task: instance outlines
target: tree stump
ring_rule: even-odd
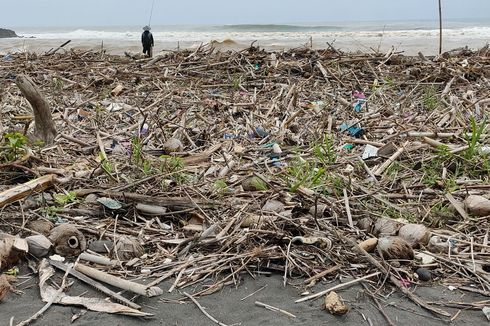
[[[29,102],[33,109],[35,123],[34,138],[41,140],[46,144],[52,144],[56,135],[56,131],[51,112],[48,102],[42,95],[39,89],[29,77],[25,75],[19,75],[16,79],[16,84]]]

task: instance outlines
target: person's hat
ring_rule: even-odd
[[[148,26],[147,26],[143,27],[144,32],[145,31],[148,31],[152,29]]]

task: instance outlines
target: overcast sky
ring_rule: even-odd
[[[240,0],[156,0],[151,25],[208,24],[254,24],[308,22],[381,20],[420,20],[437,18],[437,0]],[[153,0],[0,0],[0,27],[39,26],[97,26],[120,25],[142,25],[148,22]],[[467,18],[490,18],[490,0],[443,0],[444,14],[446,19]]]

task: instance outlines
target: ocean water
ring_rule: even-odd
[[[155,41],[155,52],[180,48],[193,48],[216,40],[216,46],[227,48],[243,48],[253,43],[267,49],[285,49],[307,45],[316,48],[326,48],[328,43],[341,50],[348,51],[369,51],[373,49],[384,51],[393,47],[408,54],[414,54],[420,51],[426,54],[434,54],[438,47],[439,31],[437,21],[373,21],[369,22],[329,22],[311,23],[248,25],[209,25],[151,26]],[[106,51],[119,54],[125,51],[140,51],[141,26],[115,26],[110,27],[87,27],[17,28],[16,33],[24,38],[0,40],[0,52],[25,51],[45,51],[58,46],[66,40],[72,41],[68,47],[101,49],[102,43]],[[453,20],[443,22],[444,50],[465,46],[478,49],[490,41],[490,20],[481,20]]]

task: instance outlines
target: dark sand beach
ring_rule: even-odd
[[[199,298],[199,302],[211,316],[224,324],[249,326],[264,325],[278,326],[285,325],[305,325],[318,326],[327,324],[353,326],[358,325],[389,325],[363,287],[358,285],[339,291],[351,310],[346,316],[333,316],[323,309],[323,297],[312,302],[294,303],[299,297],[300,291],[290,285],[283,287],[282,280],[278,274],[269,277],[259,276],[253,279],[246,275],[237,287],[227,287],[212,295]],[[166,291],[171,287],[171,281],[161,285],[165,292],[159,299],[139,299],[135,301],[143,306],[145,311],[155,314],[151,319],[142,319],[92,312],[88,312],[75,321],[73,325],[87,326],[96,324],[102,326],[121,325],[136,325],[209,326],[217,324],[210,320],[192,303],[178,291],[170,294]],[[424,311],[399,294],[395,292],[380,301],[384,312],[389,316],[394,325],[424,325],[431,326],[449,324]],[[14,317],[15,324],[30,317],[42,307],[35,278],[21,286],[26,289],[23,295],[12,295],[1,305],[2,317],[2,325],[8,325],[9,318]],[[457,290],[451,291],[445,287],[435,284],[427,284],[417,288],[415,292],[427,300],[439,302],[470,302],[485,301],[485,297],[470,294]],[[73,315],[80,313],[81,308],[52,306],[46,314],[33,325],[52,326],[70,325]],[[452,325],[483,325],[488,322],[481,310],[453,309],[448,309],[454,317],[458,313]],[[75,285],[69,292],[73,295],[103,297],[98,293],[85,286]],[[294,314],[295,318],[287,316],[279,312],[267,310],[254,304],[257,301],[268,304]],[[337,284],[337,282],[317,286],[315,290],[321,290]],[[291,281],[301,285],[302,279]],[[186,290],[192,293],[192,287]]]

